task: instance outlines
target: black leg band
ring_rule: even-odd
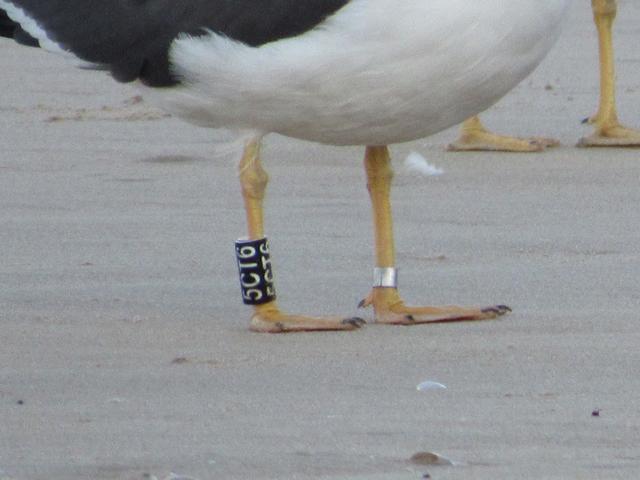
[[[243,302],[247,305],[258,305],[270,302],[276,299],[270,256],[268,240],[264,238],[256,240],[236,240],[236,251]]]

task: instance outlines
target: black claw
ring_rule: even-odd
[[[409,314],[410,315],[406,315],[405,318],[408,321],[412,323],[415,323],[415,318],[414,316]]]
[[[590,122],[590,118],[588,117],[584,119],[580,122],[583,124],[588,124]]]
[[[343,320],[342,323],[345,325],[350,325],[359,328],[367,323],[364,319],[357,317],[351,317],[353,318],[348,318]]]
[[[364,308],[366,304],[366,299],[362,299],[358,304],[358,308]]]
[[[503,315],[507,313],[507,312],[511,312],[513,310],[511,308],[505,305],[498,305],[496,306],[490,307],[482,309],[482,313],[493,313],[499,315]]]

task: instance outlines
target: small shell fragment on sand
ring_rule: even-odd
[[[452,461],[436,453],[432,452],[422,451],[424,452],[417,452],[410,458],[410,462],[417,465],[425,466],[432,465],[453,466],[454,464]]]
[[[447,389],[446,385],[443,384],[438,382],[432,381],[424,381],[419,384],[418,384],[416,388],[418,391],[437,390],[443,389]]]
[[[170,474],[163,480],[198,480],[193,477],[172,472],[170,472]]]

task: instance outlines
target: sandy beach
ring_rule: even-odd
[[[245,233],[244,216],[233,157],[222,133],[196,128],[163,114],[139,98],[140,92],[101,73],[75,68],[64,58],[0,41],[0,480],[237,480],[316,479],[334,480],[503,479],[640,479],[640,150],[578,149],[573,145],[592,130],[580,121],[595,112],[598,92],[597,46],[589,1],[576,1],[560,42],[538,70],[484,116],[487,125],[502,133],[555,136],[563,146],[537,154],[447,153],[443,147],[457,136],[455,128],[425,140],[391,147],[396,173],[393,199],[401,292],[413,304],[511,305],[513,313],[498,320],[410,327],[368,325],[356,332],[266,335],[248,332],[250,309],[241,304],[233,242]],[[356,307],[370,289],[373,263],[372,224],[360,148],[334,148],[273,136],[267,138],[263,161],[271,176],[265,211],[280,304],[291,313],[358,315],[370,321],[373,313]],[[640,3],[621,0],[615,29],[620,119],[640,129]],[[445,173],[427,178],[406,170],[403,160],[415,150]],[[437,452],[453,464],[421,465],[409,459],[418,452]],[[424,381],[439,382],[448,388],[416,389]]]

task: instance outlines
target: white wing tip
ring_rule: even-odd
[[[22,29],[37,40],[41,48],[56,53],[68,55],[70,54],[61,46],[50,38],[48,36],[45,30],[39,25],[37,21],[24,11],[23,9],[11,2],[6,0],[0,0],[0,9],[4,10],[10,19],[19,24]]]

